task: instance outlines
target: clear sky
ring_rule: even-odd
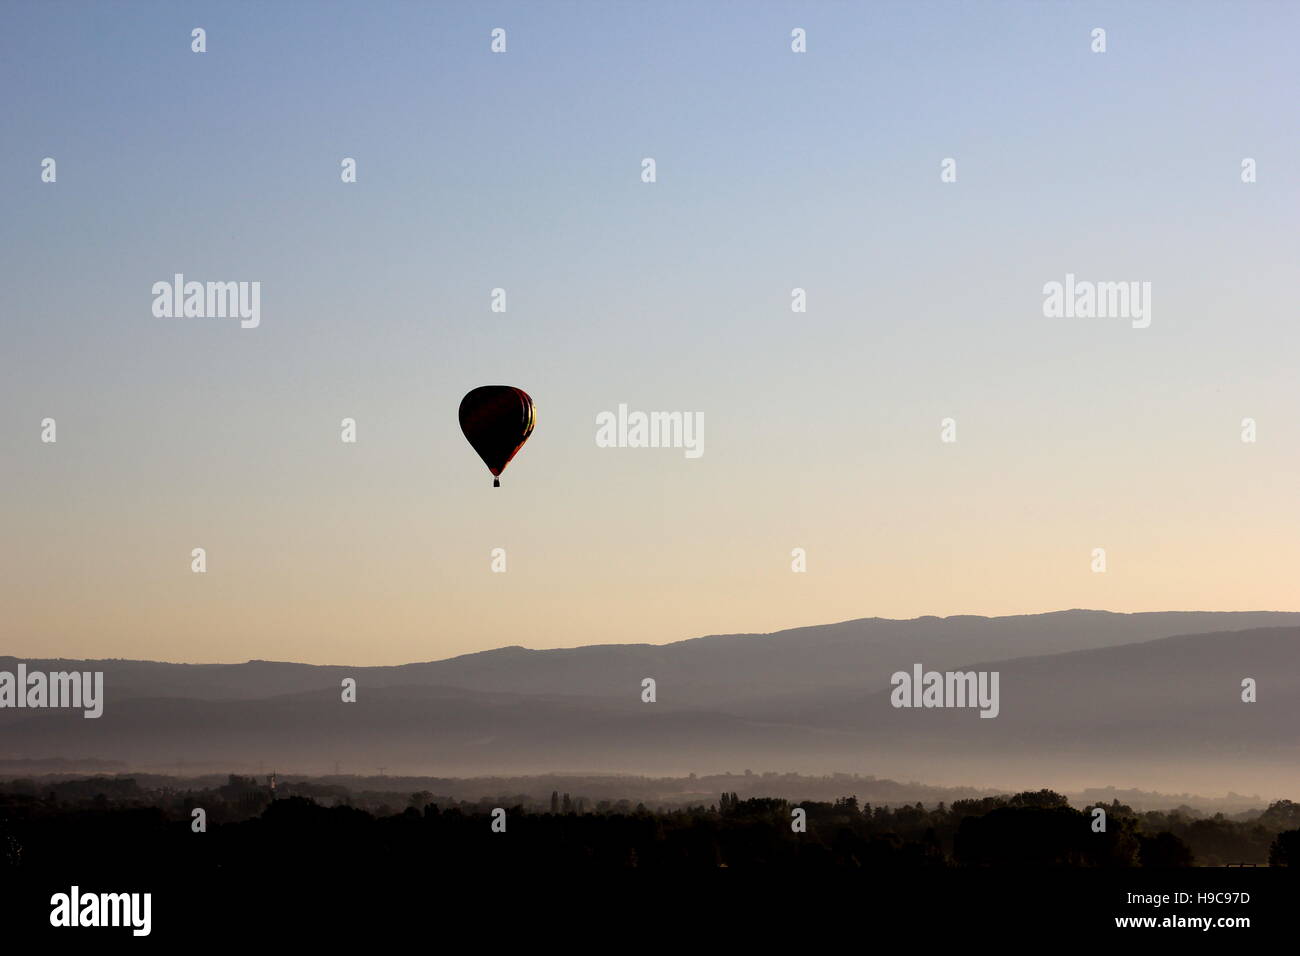
[[[1299,6],[1288,3],[219,3],[4,3],[0,4],[0,220],[5,303],[0,321],[0,654],[210,661],[264,658],[367,665],[433,659],[497,646],[653,642],[877,616],[1022,613],[1082,606],[1116,610],[1300,608],[1300,311],[1300,129]],[[460,396],[477,384],[516,384],[537,401],[538,429],[495,488],[456,423]],[[261,323],[153,316],[151,285],[180,272],[189,279],[262,282]],[[705,453],[595,446],[595,417],[618,407],[703,413]],[[1043,317],[1043,285],[1066,277],[1152,283],[1152,321]],[[357,419],[357,444],[340,442],[341,418]],[[489,52],[492,28],[507,29],[507,53]],[[342,158],[357,159],[358,183],[340,182]],[[191,573],[192,548],[206,548],[208,573]],[[192,28],[207,30],[207,53],[190,52]],[[944,157],[957,159],[957,183],[939,181]],[[1257,160],[1258,182],[1241,183],[1242,158]],[[807,289],[808,312],[791,312],[792,288]],[[489,570],[494,547],[507,549],[507,573]],[[806,29],[808,53],[790,52],[794,27]],[[1107,52],[1090,51],[1092,28],[1107,29]],[[942,418],[957,420],[957,442],[940,442]],[[507,289],[507,313],[489,311],[495,287]],[[642,158],[656,159],[658,182],[641,182]],[[790,571],[794,547],[807,549],[807,573]],[[45,417],[57,420],[57,443],[40,441]],[[57,182],[41,182],[43,158],[57,160]],[[1240,440],[1244,417],[1257,420],[1258,441]],[[1107,572],[1090,570],[1096,547],[1106,548]]]

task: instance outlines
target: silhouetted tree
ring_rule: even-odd
[[[1300,866],[1300,828],[1279,833],[1270,846],[1268,862],[1270,866],[1284,866],[1295,867]]]
[[[1259,816],[1259,822],[1270,829],[1279,830],[1288,830],[1300,828],[1300,804],[1285,799],[1274,802]]]
[[[1163,832],[1151,837],[1138,834],[1140,864],[1144,867],[1188,867],[1193,865],[1194,859],[1191,850],[1183,840],[1169,832]]]

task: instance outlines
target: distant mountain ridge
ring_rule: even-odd
[[[585,772],[678,773],[744,769],[819,773],[839,770],[975,786],[1042,785],[1045,773],[1066,788],[1111,784],[1173,791],[1270,790],[1272,780],[1295,779],[1300,746],[1300,614],[1283,612],[1114,614],[1092,610],[1002,618],[867,619],[763,635],[722,635],[663,645],[608,645],[551,651],[506,648],[434,662],[387,667],[319,666],[273,662],[200,666],[123,661],[25,661],[30,668],[105,670],[106,706],[98,721],[60,711],[0,710],[0,758],[31,759],[59,757],[125,761],[134,769],[188,766],[243,768],[258,760],[285,771],[324,773],[335,764],[421,774],[539,773],[564,768]],[[970,710],[899,710],[889,705],[889,675],[915,663],[930,669],[997,669],[1001,676],[1001,714],[986,721]],[[1238,696],[1244,676],[1260,682],[1259,703],[1243,704]],[[341,704],[338,689],[344,676],[358,680],[358,701]],[[639,697],[644,676],[657,680],[658,702],[645,705]],[[13,670],[15,658],[1,658],[0,670]]]
[[[572,648],[533,650],[514,645],[434,661],[382,666],[320,665],[258,660],[235,664],[186,664],[112,659],[75,662],[111,675],[118,696],[174,696],[210,699],[251,699],[275,694],[335,687],[344,676],[353,676],[367,686],[445,686],[487,691],[621,698],[645,676],[654,676],[664,689],[661,702],[693,706],[812,690],[861,688],[861,673],[875,671],[884,659],[891,670],[917,662],[945,668],[986,661],[1114,646],[1185,634],[1300,624],[1300,612],[1153,612],[1130,614],[1091,610],[1070,610],[1033,615],[922,617],[905,620],[867,618],[761,634],[712,635],[665,644],[603,644]],[[67,660],[22,658],[30,668],[61,669]],[[0,656],[0,670],[13,669],[19,658]]]

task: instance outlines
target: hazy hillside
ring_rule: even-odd
[[[662,647],[603,647],[539,652],[509,649],[436,663],[390,668],[346,668],[252,662],[238,666],[105,663],[108,700],[100,720],[57,711],[1,710],[0,758],[78,757],[124,761],[132,768],[246,768],[258,761],[285,771],[327,773],[337,763],[351,771],[426,774],[536,773],[559,770],[642,773],[708,773],[726,770],[871,773],[938,784],[1009,788],[1031,778],[1067,789],[1111,785],[1208,792],[1295,788],[1300,718],[1300,625],[1168,636],[1163,631],[1192,622],[1239,625],[1300,615],[1121,615],[1080,611],[1027,617],[860,621],[762,636],[713,637]],[[889,675],[918,661],[936,670],[972,665],[1001,672],[999,718],[981,720],[975,710],[902,710],[889,705]],[[656,677],[660,702],[644,705],[638,696],[641,676]],[[358,679],[358,703],[341,704],[338,683],[344,675]],[[1259,680],[1259,703],[1240,703],[1241,678]],[[1011,649],[1028,645],[1041,653],[999,660]],[[27,662],[66,670],[69,662]]]
[[[659,683],[661,704],[710,707],[754,697],[760,706],[779,696],[826,689],[867,690],[873,686],[864,676],[909,666],[916,661],[942,668],[989,660],[1108,647],[1183,634],[1300,624],[1300,612],[1174,612],[1123,614],[1091,610],[1074,610],[1042,614],[991,618],[974,616],[896,620],[870,618],[763,634],[714,635],[662,645],[618,644],[548,650],[509,647],[432,662],[386,667],[324,666],[264,661],[235,664],[180,664],[117,660],[97,661],[115,700],[141,696],[210,699],[249,699],[296,692],[336,688],[346,675],[368,688],[392,686],[442,686],[494,692],[571,695],[622,699],[638,693],[641,679],[652,675]],[[59,661],[25,659],[31,669],[60,669]],[[17,659],[0,656],[0,669],[13,669]]]

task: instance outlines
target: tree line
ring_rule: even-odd
[[[1252,821],[1198,816],[1183,810],[1137,812],[1116,800],[1104,805],[1105,828],[1098,831],[1095,807],[1073,808],[1063,795],[1047,790],[926,805],[871,806],[850,795],[830,802],[738,797],[733,791],[708,805],[652,809],[640,804],[553,793],[548,806],[531,801],[453,801],[422,791],[408,794],[402,807],[383,799],[358,806],[349,792],[305,782],[286,787],[232,774],[224,785],[200,790],[141,790],[130,777],[51,782],[19,781],[0,787],[0,867],[15,870],[103,862],[231,871],[264,865],[268,858],[314,866],[340,853],[388,867],[439,861],[449,866],[552,865],[665,868],[770,866],[899,869],[996,866],[1151,867],[1239,864],[1300,865],[1300,803],[1276,801]],[[502,832],[494,831],[492,811],[500,807]],[[195,809],[203,810],[202,833],[195,824]]]

